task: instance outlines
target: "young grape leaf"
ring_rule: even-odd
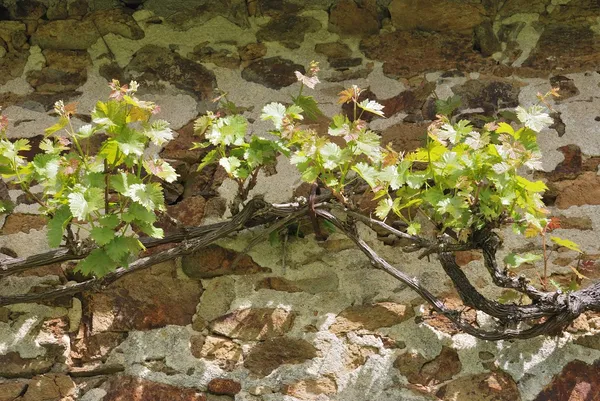
[[[48,231],[47,234],[49,246],[52,248],[56,248],[60,246],[65,228],[72,218],[72,216],[68,206],[64,205],[55,211],[54,215],[50,220],[47,226]]]
[[[435,104],[437,114],[439,114],[447,116],[451,116],[457,108],[458,109],[462,104],[460,96],[455,95],[446,99],[436,99]]]
[[[541,259],[542,257],[541,255],[537,255],[529,253],[523,255],[519,255],[514,253],[510,253],[504,258],[504,262],[509,266],[513,268],[516,268],[526,263],[531,264],[536,261]]]
[[[137,202],[149,210],[162,210],[165,208],[164,203],[164,195],[161,186],[157,183],[150,183],[146,184],[136,184],[130,185],[125,195],[129,197],[134,201]]]
[[[375,101],[366,99],[361,102],[356,104],[358,105],[357,106],[366,111],[384,118],[384,114],[383,112],[384,106]]]
[[[262,110],[261,119],[265,121],[270,119],[274,124],[276,130],[281,130],[282,126],[283,119],[286,113],[286,109],[284,105],[279,103],[273,102],[264,106]]]
[[[173,131],[169,127],[169,123],[164,120],[156,120],[146,127],[143,133],[146,136],[156,145],[161,146],[165,143],[173,139]]]
[[[91,253],[84,259],[78,263],[76,270],[80,272],[85,276],[92,275],[99,277],[101,277],[116,269],[120,265],[110,258],[106,252],[102,249],[97,248],[91,251]]]
[[[584,252],[580,249],[579,245],[572,241],[555,236],[552,236],[550,239],[559,246],[567,248],[571,250],[573,250],[580,253]]]
[[[107,244],[111,242],[115,236],[115,233],[113,229],[106,227],[93,227],[90,233],[91,238],[99,245],[102,246]]]
[[[315,99],[311,96],[303,96],[301,95],[295,98],[292,98],[295,105],[299,106],[303,111],[305,116],[308,120],[315,121],[324,114],[321,111],[318,107],[318,104]]]
[[[89,214],[100,209],[104,206],[104,192],[99,188],[89,188],[84,193],[80,192],[75,192],[68,195],[69,206],[72,214],[75,218],[82,220],[86,220]]]

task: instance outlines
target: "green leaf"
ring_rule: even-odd
[[[59,247],[62,241],[63,234],[67,225],[71,220],[72,216],[68,206],[64,205],[55,211],[54,216],[50,220],[47,226],[48,231],[47,233],[48,243],[51,248],[55,248]]]
[[[384,117],[384,115],[383,110],[384,106],[375,101],[366,99],[361,102],[356,104],[358,105],[357,106],[366,111],[379,116]]]
[[[334,169],[343,163],[345,159],[341,148],[336,144],[332,142],[328,142],[318,150],[323,160],[323,166],[325,169],[332,170]]]
[[[146,223],[151,224],[155,222],[157,218],[154,212],[147,209],[143,206],[138,203],[134,202],[129,205],[129,206],[126,212],[122,216],[123,221],[127,223],[135,222],[138,223]]]
[[[173,167],[169,163],[162,159],[147,159],[143,161],[143,165],[145,169],[148,174],[153,175],[171,183],[177,180],[178,175]]]
[[[129,155],[142,156],[146,147],[145,142],[145,137],[137,131],[129,128],[124,128],[115,138],[116,143],[117,141],[118,149],[125,155]]]
[[[87,220],[89,214],[100,209],[104,206],[104,192],[99,188],[90,188],[83,193],[81,192],[75,192],[68,195],[69,207],[73,216],[78,219],[83,220]]]
[[[147,223],[139,223],[139,222],[136,224],[141,231],[145,234],[153,238],[163,238],[164,236],[164,232],[162,228],[155,227],[153,224]]]
[[[120,263],[126,265],[130,255],[136,255],[143,248],[138,240],[132,237],[118,236],[113,239],[105,248],[106,254],[115,262]]]
[[[33,166],[36,172],[42,180],[55,181],[60,165],[60,160],[58,155],[54,154],[40,154],[35,155],[33,162]]]
[[[99,219],[100,224],[104,227],[114,230],[120,223],[120,219],[118,215],[114,214],[110,214],[110,215],[103,216],[103,217]]]
[[[360,175],[362,179],[366,181],[373,189],[377,184],[376,180],[378,175],[378,171],[373,167],[361,161],[351,168]]]
[[[322,220],[323,225],[327,231],[331,234],[335,233],[336,231],[336,226],[328,220]]]
[[[241,166],[241,161],[237,158],[233,156],[229,157],[224,157],[219,160],[219,163],[225,170],[229,175],[234,175],[235,170]]]
[[[77,265],[76,270],[87,276],[90,275],[94,275],[98,277],[101,277],[115,270],[120,265],[113,260],[112,260],[104,250],[98,248],[91,251],[91,253]]]
[[[66,127],[69,121],[66,117],[61,117],[58,122],[50,127],[45,129],[45,133],[47,137],[62,129]]]
[[[498,124],[498,128],[494,131],[499,134],[504,133],[508,134],[513,137],[515,137],[515,133],[513,128],[508,123],[502,122]]]
[[[125,195],[129,197],[134,201],[137,202],[149,210],[162,210],[165,208],[164,203],[164,195],[161,186],[157,183],[150,183],[146,184],[136,184],[130,185]]]
[[[377,134],[370,130],[359,133],[358,137],[355,142],[356,144],[356,149],[361,153],[366,155],[373,161],[377,161],[381,158],[380,138]]]
[[[265,121],[270,120],[274,123],[276,130],[281,130],[282,126],[283,119],[286,113],[286,107],[280,103],[273,102],[268,104],[263,107],[261,117],[260,115],[261,120]]]
[[[302,172],[301,176],[302,180],[308,183],[313,183],[318,178],[319,174],[319,170],[316,166],[312,166],[307,168],[303,171]]]
[[[146,127],[143,133],[145,136],[149,138],[152,142],[158,146],[161,146],[165,143],[173,139],[173,131],[169,127],[170,124],[164,120],[158,120],[154,121]]]
[[[115,232],[111,228],[105,227],[94,227],[91,231],[90,235],[97,244],[101,246],[105,245],[112,241],[115,236]]]
[[[407,233],[414,236],[418,235],[421,229],[421,224],[417,222],[413,222],[411,223],[410,223],[407,229]]]
[[[300,95],[299,97],[293,98],[294,104],[300,107],[303,111],[305,117],[309,120],[314,121],[323,115],[323,114],[319,108],[317,103],[315,99],[311,96],[304,96]]]
[[[451,116],[457,108],[458,109],[462,104],[460,96],[455,95],[446,99],[437,99],[435,102],[436,110],[437,114],[439,114],[447,116]]]
[[[556,236],[552,236],[550,239],[559,246],[567,248],[571,250],[573,250],[580,253],[583,253],[578,244],[570,240],[564,239],[561,238]]]
[[[118,102],[112,100],[107,102],[97,102],[96,106],[92,113],[92,121],[96,124],[105,126],[109,128],[114,126],[118,127],[122,127],[126,125],[127,111],[126,107]]]
[[[214,149],[210,151],[203,157],[202,161],[198,167],[197,170],[199,172],[205,168],[208,165],[214,162],[217,158],[219,154],[217,149]]]
[[[391,198],[387,197],[382,199],[378,202],[378,205],[375,210],[375,215],[380,219],[385,219],[391,210],[393,205],[393,201]]]
[[[11,213],[13,210],[15,206],[13,202],[10,200],[0,200],[0,214]]]
[[[129,173],[121,172],[111,176],[110,179],[110,187],[115,190],[119,193],[124,195],[128,193],[130,186],[134,184],[141,184],[143,181],[136,176]]]
[[[548,189],[545,183],[539,180],[534,182],[530,181],[525,178],[521,176],[517,176],[517,180],[520,185],[525,189],[532,192],[543,192],[547,190]]]
[[[90,124],[86,124],[81,127],[80,128],[76,133],[77,138],[88,138],[93,135],[95,131],[94,127]]]
[[[510,253],[504,258],[504,262],[511,267],[516,268],[526,263],[531,264],[538,260],[542,259],[542,256],[529,253],[523,255],[519,255],[514,253]]]

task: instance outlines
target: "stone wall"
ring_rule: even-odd
[[[195,173],[202,150],[190,151],[194,118],[215,106],[210,101],[222,90],[254,121],[253,132],[269,129],[256,118],[266,101],[286,102],[298,90],[293,72],[314,59],[321,63],[323,83],[313,93],[329,116],[337,112],[336,94],[349,84],[358,84],[385,105],[386,119],[374,119],[371,126],[398,150],[411,150],[421,145],[427,124],[434,116],[433,100],[457,94],[465,100],[461,112],[469,117],[490,116],[502,109],[535,102],[535,94],[556,85],[562,90],[553,115],[555,124],[541,135],[544,170],[537,175],[551,188],[544,198],[563,226],[556,234],[579,242],[589,261],[582,286],[599,278],[600,132],[600,3],[595,0],[138,0],[2,0],[0,10],[0,104],[10,121],[9,135],[39,142],[45,128],[53,124],[52,105],[58,98],[79,103],[78,125],[86,122],[96,100],[108,96],[107,79],[136,80],[142,85],[142,98],[156,101],[179,135],[161,154],[175,164],[181,179],[166,190],[170,213],[189,226],[226,219],[226,204],[234,189],[221,170],[214,168]],[[591,314],[580,318],[563,335],[524,341],[483,342],[458,332],[414,294],[372,267],[347,239],[335,234],[326,242],[316,243],[308,228],[301,227],[278,245],[259,244],[234,267],[232,262],[251,240],[253,233],[219,243],[199,253],[130,275],[103,291],[46,303],[0,307],[0,400],[41,401],[59,400],[108,401],[234,400],[238,401],[315,400],[573,401],[598,399],[600,382],[600,320]],[[1,183],[0,197],[19,203],[11,215],[0,217],[0,252],[7,257],[27,256],[47,249],[44,219],[21,191]],[[389,238],[379,238],[365,230],[366,241],[452,305],[459,302],[438,264],[404,256]],[[76,280],[67,264],[49,266],[0,280],[0,295],[25,293]],[[291,200],[301,181],[293,168],[282,159],[275,174],[262,177],[254,192],[274,202]],[[459,254],[462,267],[483,290],[497,296],[476,252]],[[562,249],[552,255],[552,278],[561,283],[579,280],[570,268],[576,255]],[[507,231],[504,251],[540,248],[538,241],[513,238]],[[536,269],[529,265],[524,272],[536,278]],[[470,318],[486,325],[481,316],[471,313]]]

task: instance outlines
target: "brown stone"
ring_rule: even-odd
[[[143,30],[139,27],[131,15],[126,14],[119,8],[101,10],[90,14],[82,20],[72,19],[60,19],[52,21],[40,26],[32,37],[32,44],[37,45],[44,49],[86,50],[98,40],[101,35],[106,35],[110,33],[123,36],[129,39],[139,39],[143,38],[144,34]]]
[[[550,78],[550,83],[553,88],[558,88],[560,97],[556,100],[557,104],[569,98],[579,95],[580,91],[575,85],[574,80],[563,75],[557,75]]]
[[[17,400],[20,395],[23,394],[28,384],[27,382],[23,381],[7,381],[9,382],[0,383],[0,401],[12,401]]]
[[[292,328],[295,317],[295,313],[278,308],[249,308],[235,311],[216,319],[210,323],[210,328],[212,332],[234,339],[249,340],[263,340],[284,335]]]
[[[570,144],[557,148],[563,155],[563,160],[557,164],[553,171],[546,173],[538,173],[539,176],[543,176],[552,181],[557,181],[565,179],[574,179],[583,171],[583,154],[580,147],[574,144]]]
[[[594,32],[591,28],[591,23],[578,25],[564,24],[554,24],[546,26],[535,48],[524,64],[525,66],[539,69],[560,71],[561,75],[572,72],[584,71],[598,65],[600,58],[600,45],[598,39],[599,35]],[[569,4],[574,8],[577,6]]]
[[[273,18],[256,32],[257,39],[262,42],[276,41],[291,49],[299,48],[304,39],[306,33],[317,32],[321,27],[320,21],[312,17],[305,17],[292,14],[283,14]]]
[[[189,388],[183,388],[149,381],[144,379],[128,376],[115,376],[110,379],[107,394],[104,396],[103,401],[200,401],[208,401],[205,395]]]
[[[478,252],[474,251],[456,251],[455,254],[456,263],[460,266],[465,266],[471,262],[474,261],[480,260],[482,259],[482,255]]]
[[[496,371],[461,377],[443,386],[437,391],[436,396],[445,401],[461,401],[465,400],[474,401],[520,401],[521,397],[517,385],[511,376],[499,370]]]
[[[213,336],[207,336],[200,345],[200,339],[196,340],[191,344],[192,348],[192,354],[197,358],[209,360],[216,364],[222,369],[228,371],[232,371],[242,358],[242,349],[239,345],[227,339]]]
[[[600,205],[600,176],[593,172],[584,172],[576,178],[572,180],[565,180],[553,183],[552,186],[556,188],[557,196],[555,204],[559,209],[565,209],[572,206],[591,205]]]
[[[339,284],[339,280],[336,274],[330,274],[325,276],[296,280],[289,280],[282,277],[268,277],[257,283],[255,289],[271,289],[277,291],[292,292],[305,292],[315,294],[325,292],[329,292],[337,290]]]
[[[385,75],[394,78],[408,78],[422,75],[423,73],[450,69],[452,67],[464,72],[471,71],[483,72],[495,66],[495,62],[487,61],[473,50],[471,35],[465,35],[450,33],[441,33],[417,31],[399,31],[370,37],[361,41],[360,48],[368,58],[384,61],[383,70]],[[397,57],[400,53],[403,57]]]
[[[353,343],[348,343],[345,348],[344,359],[344,364],[348,370],[352,370],[356,369],[365,364],[365,363],[370,355],[378,354],[379,350],[375,347],[363,346]]]
[[[329,30],[333,32],[349,35],[356,35],[361,36],[374,35],[378,33],[380,26],[378,21],[376,15],[366,8],[361,8],[354,0],[340,0],[330,9],[329,22]]]
[[[212,63],[220,67],[232,69],[237,69],[240,65],[241,61],[239,55],[226,49],[215,49],[204,44],[200,44],[194,48],[191,58],[202,63]]]
[[[91,59],[87,51],[45,49],[43,53],[46,59],[46,66],[39,71],[35,70],[30,72],[27,76],[28,83],[34,87],[38,92],[47,93],[52,93],[72,91],[76,89],[85,83],[87,79],[87,69],[91,64]]]
[[[282,392],[284,394],[303,400],[315,400],[320,395],[324,395],[331,396],[337,394],[337,385],[334,378],[326,376],[315,379],[311,379],[301,380],[284,386]]]
[[[428,124],[415,124],[399,123],[388,128],[382,133],[381,140],[382,145],[392,144],[391,145],[393,149],[399,152],[411,152],[424,145],[427,135],[427,128]]]
[[[105,361],[107,358],[109,353],[115,348],[127,337],[127,333],[103,332],[102,332],[71,341],[71,358],[80,360],[84,363],[87,363],[95,361]]]
[[[69,376],[57,374],[46,374],[48,375],[38,376],[32,378],[23,397],[18,400],[29,401],[72,400],[75,395],[75,384]]]
[[[190,163],[199,163],[206,151],[202,149],[198,149],[190,150],[193,146],[193,142],[201,142],[202,138],[195,135],[194,128],[195,120],[192,120],[184,126],[176,131],[176,137],[167,143],[161,154],[162,157],[166,159],[175,159]]]
[[[19,233],[19,232],[28,233],[32,230],[39,230],[46,226],[47,222],[47,218],[42,215],[32,215],[20,213],[14,213],[7,216],[1,232],[5,235]]]
[[[285,364],[298,364],[313,358],[317,357],[317,349],[305,340],[282,337],[278,337],[258,344],[252,348],[243,365],[251,372],[258,375],[263,376],[269,375],[272,371]]]
[[[254,60],[261,58],[265,56],[267,52],[266,46],[262,43],[250,43],[239,49],[239,54],[241,59],[245,61]]]
[[[199,282],[177,278],[176,269],[174,262],[165,262],[146,270],[130,274],[112,284],[102,292],[90,295],[90,304],[92,319],[92,332],[146,330],[171,325],[184,325],[191,324],[202,290]]]
[[[49,371],[54,363],[53,359],[46,356],[34,358],[22,358],[17,352],[10,352],[4,355],[0,355],[0,377],[8,378],[27,377],[32,377],[32,376],[45,373]]]
[[[580,345],[584,347],[593,349],[600,350],[600,334],[595,333],[597,334],[587,335],[583,335],[577,338],[574,342],[576,344]]]
[[[185,226],[191,227],[200,226],[204,216],[204,209],[206,204],[206,200],[200,196],[186,198],[179,202],[173,205],[170,205],[166,208],[169,215]]]
[[[190,278],[197,279],[202,279],[231,274],[239,275],[242,274],[252,274],[271,271],[270,269],[262,267],[255,263],[250,256],[245,255],[240,258],[236,266],[232,265],[239,253],[214,245],[210,246],[192,254],[182,257],[182,269]]]
[[[221,395],[229,395],[233,396],[241,391],[241,385],[240,383],[230,379],[216,378],[211,380],[208,384],[208,391],[214,394]]]
[[[422,108],[427,99],[435,89],[435,83],[431,82],[423,81],[419,87],[413,90],[406,90],[391,98],[380,101],[383,106],[384,104],[384,112],[387,118],[401,112],[406,113],[418,113]]]
[[[298,82],[294,72],[299,71],[305,73],[304,67],[289,60],[278,57],[263,58],[253,62],[243,69],[242,73],[242,77],[247,81],[256,83],[272,89],[281,89]]]
[[[536,397],[534,401],[545,401],[549,400],[566,401],[596,401],[600,400],[600,360],[590,364],[577,360],[574,360],[565,365],[561,372],[553,378],[551,383]]]
[[[101,36],[104,36],[110,33],[121,36],[128,39],[137,40],[144,38],[144,32],[132,16],[124,8],[111,8],[109,9],[99,10],[89,14],[86,18],[94,21]]]
[[[382,327],[389,327],[400,323],[414,316],[414,312],[410,306],[389,302],[381,302],[376,304],[366,305],[352,306],[346,309],[339,314],[329,330],[336,334],[339,334],[351,331],[364,330],[372,331]]]
[[[515,107],[520,103],[518,98],[520,91],[520,86],[512,80],[503,80],[491,78],[493,79],[484,79],[468,80],[463,84],[454,86],[452,89],[454,93],[460,97],[464,106],[470,108],[483,108],[485,113],[491,115],[502,108],[510,108]]]
[[[74,367],[70,367],[68,372],[70,376],[75,378],[92,377],[96,377],[104,375],[113,375],[125,371],[125,367],[121,364],[117,363],[112,363],[92,362],[82,366]]]
[[[589,230],[593,230],[593,223],[590,217],[585,216],[583,217],[577,217],[557,216],[560,224],[560,228],[565,229]]]
[[[264,289],[268,289],[292,293],[296,292],[300,292],[304,291],[291,280],[286,279],[282,277],[268,277],[256,283],[255,290]]]
[[[202,65],[191,60],[183,57],[176,52],[164,47],[149,44],[138,50],[133,56],[129,64],[125,69],[126,76],[134,78],[139,82],[145,82],[154,83],[160,80],[166,81],[178,88],[190,92],[202,100],[213,98],[216,82],[216,78],[213,72]]]
[[[436,312],[428,305],[427,307],[428,311],[421,317],[422,321],[428,325],[444,333],[452,335],[456,334],[460,332],[454,324],[445,316]],[[459,298],[450,297],[450,298],[443,299],[445,306],[454,310],[458,310],[463,311],[461,315],[464,320],[469,323],[472,324],[476,323],[477,319],[476,311],[472,309],[464,311],[465,308]]]
[[[24,23],[16,21],[0,21],[0,39],[2,39],[4,45],[6,46],[5,50],[10,53],[18,52],[21,51],[24,44],[27,43],[26,30],[26,26]]]
[[[389,6],[389,9],[394,26],[400,30],[407,31],[422,30],[427,31],[471,33],[472,29],[482,22],[482,18],[485,13],[484,7],[480,4],[464,1],[436,0],[393,0]]]
[[[340,42],[328,42],[326,43],[320,43],[316,44],[314,49],[316,53],[322,54],[326,56],[329,60],[333,59],[346,58],[351,57],[352,51],[349,46],[344,43]]]
[[[455,350],[444,346],[438,356],[432,360],[428,360],[420,354],[408,352],[399,356],[393,364],[399,370],[402,375],[406,376],[410,383],[426,386],[436,385],[449,380],[461,371],[462,365],[456,351]]]

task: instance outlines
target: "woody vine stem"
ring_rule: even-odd
[[[112,81],[110,100],[97,103],[92,113],[92,123],[76,128],[72,121],[77,106],[58,102],[54,108],[60,120],[47,130],[41,151],[31,162],[19,154],[31,147],[26,139],[10,140],[6,137],[7,120],[1,119],[0,170],[3,179],[22,187],[27,194],[36,182],[44,188],[37,200],[43,213],[50,217],[47,237],[53,250],[29,257],[0,260],[0,279],[52,263],[77,262],[75,269],[88,278],[80,282],[52,288],[40,293],[0,297],[0,305],[39,302],[89,291],[100,291],[123,276],[199,250],[220,239],[257,226],[275,235],[291,224],[311,224],[317,241],[327,241],[324,225],[348,237],[373,265],[409,287],[462,331],[484,340],[521,339],[558,333],[585,311],[600,311],[600,282],[583,289],[557,287],[548,292],[547,264],[549,243],[582,253],[576,243],[548,234],[558,227],[558,222],[549,218],[540,196],[546,188],[542,181],[531,181],[519,173],[540,168],[540,154],[536,136],[553,122],[547,112],[549,92],[528,108],[518,107],[513,118],[501,117],[479,129],[453,115],[460,104],[456,99],[438,100],[439,117],[430,127],[423,147],[411,153],[401,153],[382,143],[363,118],[366,113],[384,118],[383,106],[364,97],[361,89],[354,86],[340,93],[340,103],[351,103],[352,115],[334,115],[327,133],[317,133],[304,122],[322,116],[314,97],[303,95],[304,86],[312,89],[319,83],[317,63],[311,63],[307,74],[296,72],[301,89],[290,105],[272,102],[263,108],[260,118],[274,125],[266,136],[248,135],[248,120],[226,96],[221,96],[216,110],[197,119],[194,130],[201,140],[193,146],[204,154],[198,170],[216,162],[238,186],[238,194],[230,206],[233,217],[220,223],[195,227],[181,227],[166,236],[156,224],[158,214],[165,214],[162,182],[172,183],[178,178],[174,168],[151,149],[158,149],[174,137],[166,121],[155,119],[160,107],[136,97],[137,83],[125,85]],[[383,259],[360,234],[364,228],[400,239],[405,252],[420,252],[420,258],[435,256],[466,307],[488,315],[490,324],[483,328],[465,318],[464,309],[452,309],[414,277],[405,274],[400,263]],[[311,185],[310,197],[285,204],[272,204],[251,195],[262,169],[274,167],[282,155],[298,168],[303,180]],[[518,295],[508,300],[488,298],[475,286],[456,262],[456,252],[465,250],[482,252],[483,264],[495,286]],[[508,255],[503,261],[496,260],[501,241],[496,229],[511,225],[516,233],[528,237],[541,236],[544,242],[543,254]],[[543,259],[543,274],[538,283],[514,272],[514,267]],[[92,154],[84,144],[97,133],[106,136],[98,152]],[[366,196],[378,203],[372,214],[361,209],[357,200]],[[10,212],[11,204],[0,204],[0,212]],[[264,237],[259,235],[244,252],[248,251]]]

